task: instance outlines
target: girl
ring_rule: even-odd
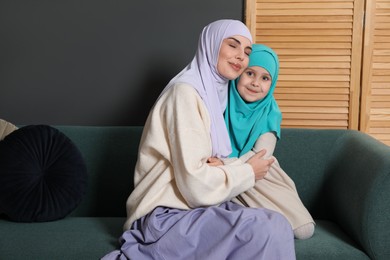
[[[225,121],[228,129],[233,151],[230,157],[239,157],[244,163],[257,152],[263,149],[267,151],[265,158],[271,158],[277,141],[280,137],[280,127],[282,116],[273,94],[278,77],[279,69],[279,62],[276,53],[270,48],[261,44],[253,44],[248,67],[238,79],[231,81],[229,91],[229,99],[227,108],[225,112]],[[267,174],[262,180],[257,180],[254,187],[238,196],[234,201],[243,205],[256,208],[263,207],[277,211],[286,216],[293,228],[295,237],[299,239],[305,239],[311,237],[314,231],[314,222],[311,216],[299,198],[294,182],[281,168],[276,159]]]

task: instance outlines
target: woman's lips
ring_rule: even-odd
[[[234,70],[239,71],[241,70],[242,66],[239,64],[231,63],[231,66]]]

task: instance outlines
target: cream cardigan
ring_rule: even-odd
[[[185,209],[215,205],[231,199],[254,186],[255,178],[253,170],[250,165],[239,160],[235,163],[216,167],[210,166],[205,162],[211,155],[210,118],[207,110],[202,100],[193,87],[185,84],[177,84],[169,89],[156,103],[152,109],[145,124],[144,129],[140,143],[137,163],[135,167],[134,182],[135,187],[128,199],[126,205],[128,218],[124,226],[125,229],[129,229],[135,220],[144,216],[158,206]]]

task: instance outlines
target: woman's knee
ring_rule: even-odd
[[[261,230],[263,232],[267,232],[269,236],[275,238],[279,237],[283,240],[288,239],[293,239],[294,235],[293,236],[293,231],[291,225],[285,216],[275,211],[270,210],[266,209],[257,209],[262,211],[262,212],[255,222],[256,227],[257,230]]]

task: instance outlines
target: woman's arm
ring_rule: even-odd
[[[250,164],[243,163],[231,165],[211,166],[207,163],[207,159],[211,157],[212,150],[210,136],[210,120],[208,112],[202,100],[194,89],[189,86],[183,85],[171,88],[172,93],[165,99],[166,104],[162,106],[163,110],[160,110],[168,136],[170,155],[169,161],[173,169],[174,179],[175,183],[181,194],[190,207],[194,207],[214,205],[224,202],[253,187],[255,180],[255,176],[254,171]]]

